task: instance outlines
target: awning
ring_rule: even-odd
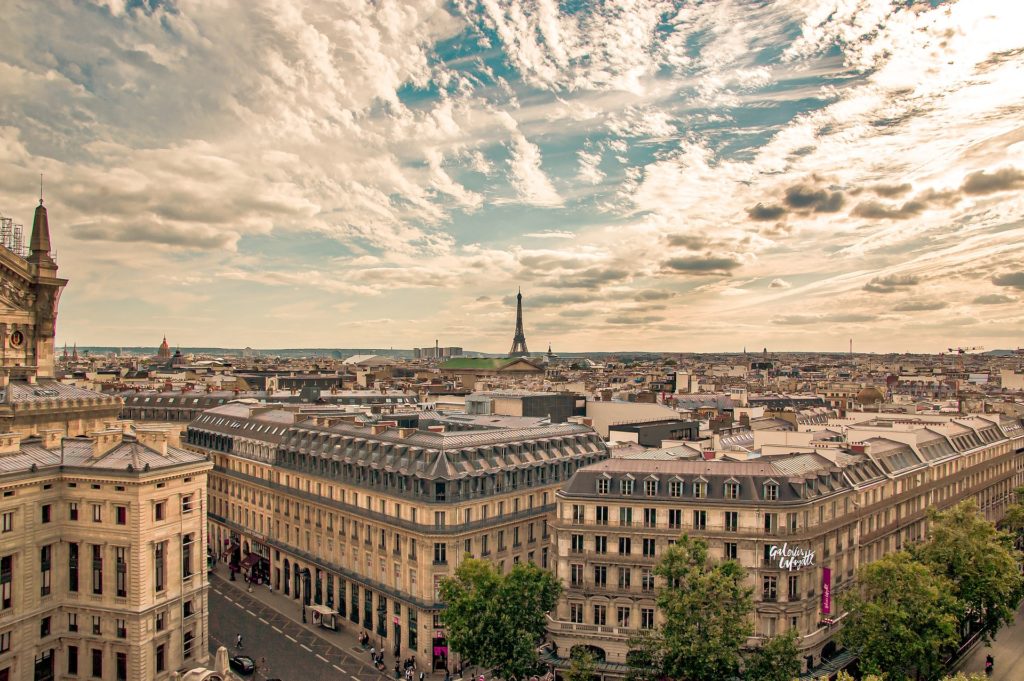
[[[250,553],[241,563],[241,569],[245,570],[249,569],[255,565],[260,559],[262,557],[255,553]]]

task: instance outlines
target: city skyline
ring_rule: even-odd
[[[514,333],[516,287],[522,285],[525,339],[539,350],[698,352],[741,348],[843,352],[852,336],[856,352],[939,352],[952,345],[1016,349],[1024,322],[1019,310],[1024,192],[1024,36],[1024,6],[979,0],[894,7],[885,2],[836,3],[646,3],[630,10],[589,2],[570,14],[551,2],[400,2],[349,6],[263,2],[221,6],[204,3],[113,0],[94,4],[32,3],[17,4],[5,18],[17,38],[0,46],[0,158],[5,166],[0,212],[28,227],[41,172],[56,256],[68,285],[57,330],[59,345],[153,345],[166,333],[173,345],[239,347],[414,347],[433,341],[504,353]]]

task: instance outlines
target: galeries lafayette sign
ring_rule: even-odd
[[[770,559],[777,562],[780,569],[795,571],[814,566],[815,551],[808,549],[789,545],[785,543],[782,545],[771,545],[769,555]]]

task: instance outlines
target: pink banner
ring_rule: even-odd
[[[822,572],[821,610],[822,614],[828,615],[831,611],[832,594],[831,591],[831,571],[829,567],[823,567]]]

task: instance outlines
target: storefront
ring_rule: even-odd
[[[448,648],[445,633],[443,629],[435,629],[433,633],[432,649],[433,653],[433,671],[442,671],[447,669],[448,661]]]

